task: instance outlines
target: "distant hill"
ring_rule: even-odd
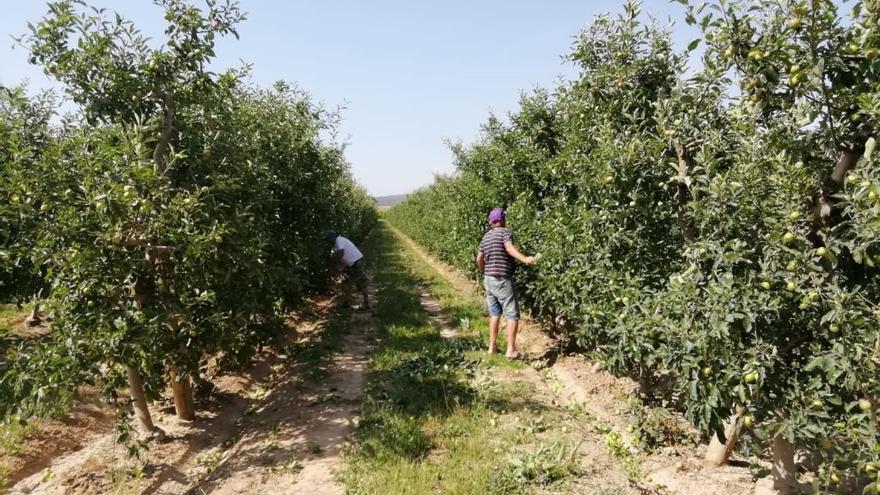
[[[402,194],[398,195],[394,195],[374,197],[379,208],[385,209],[389,208],[402,201],[409,195],[406,194]]]

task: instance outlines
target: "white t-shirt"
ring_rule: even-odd
[[[345,265],[350,267],[363,258],[363,255],[359,249],[348,239],[342,236],[338,236],[335,241],[334,250],[337,252],[344,249],[344,253],[342,260]]]

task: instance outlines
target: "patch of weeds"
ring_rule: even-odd
[[[24,314],[26,314],[26,310],[18,308],[14,305],[10,304],[0,304],[0,327],[6,326],[8,327],[10,320],[16,317],[20,317]]]
[[[604,442],[609,453],[614,456],[620,458],[628,457],[630,454],[629,450],[622,440],[619,434],[613,431],[607,431],[604,436]]]
[[[373,458],[387,460],[396,458],[410,461],[420,459],[427,453],[431,446],[431,441],[412,417],[405,417],[395,414],[390,411],[378,412],[359,422],[357,429],[360,450],[362,454]]]
[[[216,449],[200,455],[196,460],[196,469],[205,473],[211,473],[219,467],[223,460],[223,451],[219,449]]]
[[[542,446],[536,450],[515,454],[508,457],[505,468],[499,472],[497,481],[500,487],[504,487],[511,491],[515,491],[517,486],[528,484],[546,486],[579,474],[580,470],[574,460],[576,453],[575,448],[565,443],[557,442],[551,445]]]
[[[143,465],[138,464],[132,467],[129,471],[129,476],[133,479],[139,480],[143,479],[146,474],[145,470]]]
[[[272,390],[259,386],[246,395],[247,398],[254,400],[261,400],[269,396]]]
[[[320,454],[322,452],[322,448],[320,444],[316,442],[311,442],[308,448],[309,453],[316,455]]]
[[[534,384],[523,382],[516,382],[510,381],[498,382],[496,381],[490,386],[480,390],[480,398],[487,409],[504,414],[507,411],[516,411],[526,409],[536,405],[532,400],[535,390]]]
[[[125,488],[128,483],[144,479],[146,475],[143,465],[137,464],[132,466],[123,464],[115,464],[109,468],[109,477],[111,484],[115,487],[113,491],[117,493],[124,493],[126,492]]]
[[[489,369],[496,367],[500,368],[521,369],[526,366],[524,362],[520,360],[512,360],[508,358],[502,353],[488,354],[481,346],[478,350],[468,351],[464,356],[466,360],[476,363],[480,368]]]
[[[236,435],[232,437],[228,438],[221,443],[219,447],[223,450],[227,450],[231,448],[237,443],[239,439]]]
[[[538,433],[542,433],[547,430],[547,424],[543,416],[537,416],[528,418],[519,426],[521,430],[525,433],[529,435],[537,434]]]
[[[341,301],[328,317],[322,328],[307,339],[286,345],[282,352],[292,364],[296,365],[296,375],[301,376],[310,381],[314,381],[328,377],[328,369],[334,355],[342,351],[344,344],[344,340],[349,324],[351,309],[347,307],[345,297]],[[274,369],[283,365],[275,365]]]
[[[657,407],[648,407],[635,403],[631,409],[635,430],[633,434],[641,447],[652,450],[657,448],[666,446],[685,445],[694,446],[699,443],[699,433],[688,425],[684,420],[666,409]]]
[[[608,453],[619,460],[623,471],[629,481],[636,484],[640,483],[642,478],[641,462],[633,448],[627,446],[618,433],[608,426],[604,424],[591,414],[580,404],[576,403],[569,404],[569,413],[580,421],[584,422],[590,425],[594,431],[602,435]]]
[[[11,467],[4,461],[0,461],[0,494],[9,482],[9,478],[11,474]]]
[[[273,474],[280,474],[284,473],[295,474],[299,472],[303,469],[303,465],[295,458],[291,458],[286,461],[282,463],[274,465],[269,468],[269,472]]]
[[[15,456],[23,454],[27,449],[25,440],[36,432],[38,424],[34,421],[29,421],[10,416],[0,424],[0,454]]]
[[[260,408],[260,406],[258,402],[250,402],[244,412],[244,415],[252,415],[256,413]]]
[[[641,464],[639,460],[621,439],[620,435],[609,428],[596,424],[595,427],[598,431],[602,432],[607,451],[613,456],[619,459],[624,472],[628,480],[634,483],[640,482],[642,478]]]
[[[583,404],[579,402],[570,402],[567,408],[569,413],[574,417],[580,419],[585,422],[590,423],[595,423],[596,419],[590,412],[586,410]]]
[[[271,451],[279,449],[278,436],[276,431],[270,431],[268,435],[265,449]]]
[[[283,377],[287,369],[287,365],[283,364],[275,364],[270,367],[270,373],[268,379],[271,382],[276,382]]]
[[[771,471],[769,467],[765,464],[758,461],[758,459],[754,457],[750,459],[748,467],[753,479],[756,481],[759,479],[764,478],[771,475]]]
[[[530,366],[536,370],[540,372],[549,368],[547,359],[535,359],[537,360],[531,361]]]
[[[41,481],[45,483],[46,482],[54,478],[56,474],[50,467],[47,467],[42,470],[41,475]]]
[[[421,327],[414,330],[407,342],[397,349],[392,347],[380,352],[372,361],[372,384],[370,391],[374,398],[398,410],[402,415],[419,416],[427,414],[443,414],[461,405],[472,403],[477,395],[464,378],[474,370],[465,362],[462,347],[467,344],[455,340],[446,342],[441,340],[430,327]],[[405,348],[420,340],[423,344],[418,351],[410,351]],[[391,345],[404,339],[405,335],[391,337]]]

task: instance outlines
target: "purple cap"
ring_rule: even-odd
[[[490,223],[500,222],[505,220],[505,210],[501,208],[495,208],[489,213],[488,218]]]

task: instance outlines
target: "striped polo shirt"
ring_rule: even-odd
[[[479,247],[479,251],[483,254],[485,261],[485,266],[484,275],[500,278],[512,278],[514,267],[514,259],[507,252],[505,246],[506,242],[512,242],[512,237],[511,233],[507,228],[501,227],[493,227],[484,235]]]

